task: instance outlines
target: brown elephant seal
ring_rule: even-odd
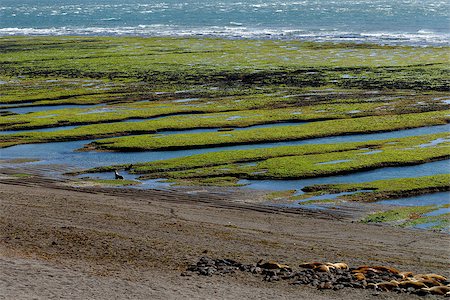
[[[407,280],[399,282],[398,286],[402,288],[408,288],[410,287],[416,289],[427,288],[427,286],[422,282],[414,280]]]
[[[263,260],[260,260],[257,264],[256,266],[265,269],[269,269],[273,270],[278,269],[292,269],[287,265],[278,263],[274,261],[271,261],[263,262]]]
[[[366,279],[365,275],[362,273],[355,273],[351,276],[353,276],[353,278],[359,281],[362,281]]]
[[[303,263],[298,266],[302,268],[313,269],[321,265],[323,265],[323,263],[319,262],[310,262],[306,263]]]
[[[327,265],[332,267],[336,269],[344,270],[348,270],[349,269],[348,264],[340,262],[341,263],[327,263]]]
[[[423,288],[420,290],[428,292],[435,295],[448,295],[446,294],[450,292],[450,287],[444,286],[435,286],[433,287],[427,288]]]

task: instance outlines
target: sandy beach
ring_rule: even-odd
[[[307,261],[342,261],[354,266],[368,264],[385,265],[408,271],[449,275],[448,263],[450,238],[446,233],[361,224],[352,220],[352,214],[333,214],[294,209],[275,209],[259,204],[245,202],[245,193],[214,193],[203,191],[166,191],[85,187],[72,187],[65,182],[37,177],[22,179],[12,178],[4,175],[0,181],[1,217],[1,299],[274,299],[374,299],[412,299],[420,297],[408,294],[384,293],[373,296],[373,290],[351,289],[347,288],[338,291],[320,290],[307,286],[290,285],[285,282],[266,282],[250,274],[240,273],[224,276],[180,276],[186,267],[205,255],[215,258],[229,258],[250,264],[271,259],[294,266]]]

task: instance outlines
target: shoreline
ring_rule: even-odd
[[[351,268],[363,265],[395,268],[401,271],[449,276],[450,235],[440,231],[449,221],[448,193],[424,201],[415,199],[411,207],[372,203],[352,203],[344,196],[339,203],[330,198],[318,205],[310,201],[308,208],[280,206],[268,202],[283,199],[312,201],[327,195],[319,191],[303,194],[303,188],[331,183],[336,195],[365,197],[365,190],[397,195],[428,188],[448,188],[448,153],[447,120],[443,109],[449,107],[446,47],[369,46],[355,43],[342,45],[271,40],[231,41],[221,39],[102,37],[0,37],[5,42],[0,84],[4,88],[3,103],[24,102],[37,107],[31,110],[4,111],[0,127],[55,127],[81,121],[92,125],[60,131],[33,131],[15,136],[2,135],[3,146],[40,140],[75,139],[71,142],[30,144],[0,150],[0,240],[0,299],[113,299],[291,299],[295,297],[305,299],[419,299],[398,283],[397,292],[382,293],[373,279],[325,291],[287,281],[268,282],[249,273],[234,272],[204,277],[193,274],[186,275],[187,268],[204,256],[217,260],[230,259],[247,266],[256,266],[257,261],[274,261],[297,268],[304,262],[347,263]],[[164,149],[168,147],[203,148],[178,151],[106,152],[74,152],[89,140],[79,140],[82,136],[148,131],[159,130],[179,130],[178,135],[142,135],[105,140],[120,148],[140,147],[144,150]],[[344,119],[291,126],[275,126],[275,121],[319,118]],[[337,133],[343,136],[306,142],[261,143],[267,140],[297,139]],[[96,171],[117,169],[122,175],[91,173],[91,177],[77,178],[66,176],[94,166]],[[260,181],[260,190],[238,188],[239,183],[247,183],[249,188],[259,188],[252,178],[316,178],[281,182],[272,180]],[[152,178],[165,178],[187,186],[170,186],[165,181],[160,190]],[[175,114],[182,115],[146,123],[142,117]],[[369,134],[364,132],[417,127],[409,130]],[[236,129],[270,121],[273,126],[259,126],[250,130]],[[211,146],[238,142],[244,145],[216,148]],[[73,103],[91,103],[91,108],[79,107]],[[385,281],[400,278],[375,275]],[[432,125],[437,122],[443,126],[427,128],[419,125]],[[124,186],[142,182],[142,188]],[[332,176],[343,172],[354,173],[346,176]],[[405,226],[430,227],[426,229],[412,229]],[[129,124],[113,121],[129,119]],[[112,107],[97,108],[104,103]],[[186,112],[201,114],[189,116]]]
[[[59,37],[63,36],[76,37],[87,37],[106,38],[110,37],[123,38],[201,39],[237,40],[258,41],[280,41],[287,42],[291,41],[309,43],[332,44],[374,45],[379,46],[412,47],[450,47],[448,40],[450,33],[446,32],[431,32],[427,34],[422,32],[353,32],[345,31],[325,30],[279,29],[258,28],[236,27],[234,29],[244,29],[244,31],[235,31],[231,28],[224,26],[221,32],[220,28],[196,28],[184,30],[179,28],[171,32],[159,32],[158,30],[152,31],[151,26],[147,29],[144,27],[137,26],[135,27],[118,27],[114,28],[110,27],[70,28],[65,27],[55,28],[0,28],[0,38],[9,37]]]
[[[34,177],[26,179],[0,179],[0,194],[2,222],[0,249],[0,263],[9,276],[5,278],[7,283],[2,289],[7,297],[25,298],[33,294],[39,298],[45,298],[51,294],[59,298],[81,299],[87,297],[101,299],[121,295],[125,298],[196,298],[209,297],[213,299],[242,297],[253,299],[305,297],[309,299],[344,299],[348,298],[371,299],[373,291],[349,289],[337,291],[319,291],[307,286],[294,286],[281,282],[269,283],[245,274],[205,277],[196,276],[184,277],[180,276],[187,266],[202,256],[230,258],[247,263],[256,263],[259,259],[279,261],[294,266],[306,261],[344,261],[353,265],[375,264],[385,265],[419,273],[438,273],[446,276],[450,275],[448,264],[450,236],[442,233],[385,226],[370,225],[354,222],[348,216],[301,209],[282,209],[256,204],[237,202],[233,194],[225,194],[205,192],[189,193],[174,190],[166,191],[100,188],[72,188],[52,179]],[[406,294],[382,293],[390,299],[415,299],[420,297]],[[21,284],[30,284],[30,288],[21,291]],[[49,289],[45,291],[40,286],[45,286]],[[433,244],[433,251],[428,247]]]

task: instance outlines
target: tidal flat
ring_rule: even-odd
[[[273,186],[264,182],[284,182],[312,178],[318,186],[309,187],[316,193],[341,193],[378,188],[376,192],[346,195],[333,199],[334,204],[348,201],[371,202],[448,191],[450,184],[448,178],[450,99],[450,53],[448,47],[387,46],[367,44],[329,43],[271,40],[230,40],[209,38],[75,37],[16,37],[0,37],[0,158],[10,160],[32,158],[40,161],[6,165],[20,168],[50,164],[66,165],[56,175],[71,179],[63,173],[84,174],[103,172],[108,175],[116,168],[133,184],[150,180],[167,180],[175,190],[178,186],[202,186],[236,189],[251,182],[261,190],[273,191]],[[399,173],[387,181],[351,182],[364,172],[389,168],[409,168],[411,173]],[[286,189],[276,203],[290,205],[293,199],[306,198],[300,185],[291,193]],[[445,207],[430,205],[420,213],[443,212],[426,218],[429,222],[446,219]],[[414,174],[414,165],[440,164],[436,172],[423,179],[424,174]],[[119,186],[125,185],[107,178],[86,178],[86,182]],[[415,219],[403,222],[401,226],[425,227],[426,222]],[[344,185],[334,185],[328,180],[337,176],[347,177],[349,182]],[[374,216],[369,222],[382,222],[393,219]],[[448,230],[447,221],[429,227]],[[405,206],[394,210],[412,210]],[[425,186],[416,187],[418,180]]]

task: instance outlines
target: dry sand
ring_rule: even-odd
[[[0,178],[0,299],[295,299],[419,299],[420,297],[406,294],[384,293],[374,297],[369,290],[344,289],[337,291],[320,291],[310,287],[289,285],[285,282],[265,282],[258,277],[242,273],[225,276],[200,277],[196,275],[189,277],[180,276],[187,266],[203,255],[220,258],[231,258],[244,263],[254,263],[261,259],[272,259],[295,266],[304,261],[344,261],[353,266],[365,264],[380,264],[417,272],[434,272],[449,276],[450,236],[442,233],[363,224],[351,221],[348,214],[327,214],[296,209],[273,209],[257,204],[251,204],[235,201],[246,197],[241,193],[224,194],[203,192],[137,190],[93,187],[73,188],[64,183],[38,177],[17,179],[4,176]]]

